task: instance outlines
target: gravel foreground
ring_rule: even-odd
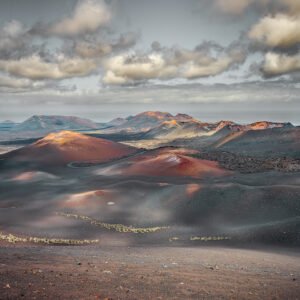
[[[84,246],[50,246],[11,244],[0,242],[0,299],[132,299],[284,299],[300,299],[300,254],[296,251],[276,250],[278,251],[234,249],[219,247],[137,247],[117,246],[103,247],[98,245]]]

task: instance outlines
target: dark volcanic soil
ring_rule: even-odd
[[[299,299],[300,291],[300,254],[281,251],[276,253],[270,251],[204,247],[197,248],[175,247],[115,247],[89,246],[80,247],[16,245],[7,244],[0,242],[0,299]]]

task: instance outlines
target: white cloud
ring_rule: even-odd
[[[101,26],[106,25],[110,21],[111,17],[111,13],[108,7],[103,0],[83,0],[78,2],[72,15],[63,19],[57,23],[50,26],[47,30],[49,35],[50,34],[61,36],[75,36],[83,34],[96,32]]]
[[[46,80],[38,80],[38,81],[27,79],[29,78],[20,78],[1,73],[0,74],[0,92],[3,93],[31,93],[41,91],[48,91],[48,92],[52,90],[61,91],[70,90],[70,87],[62,86],[57,82],[56,81]]]
[[[16,89],[23,88],[29,88],[33,86],[33,82],[31,80],[23,78],[15,78],[2,74],[0,74],[0,88],[12,88]]]
[[[194,62],[189,62],[185,67],[182,76],[185,78],[191,79],[196,78],[202,77],[213,76],[219,74],[228,69],[228,68],[232,62],[232,60],[228,57],[222,57],[224,58],[216,59],[212,59],[208,61],[204,64],[198,64]]]
[[[139,55],[132,56],[124,55],[120,55],[113,57],[106,62],[105,66],[108,70],[107,74],[103,78],[104,83],[110,84],[129,83],[133,81],[137,81],[150,79],[157,78],[163,79],[164,78],[169,78],[175,76],[177,70],[175,66],[168,65],[160,53],[153,53],[145,56],[137,56]]]
[[[159,80],[178,78],[192,79],[196,78],[213,76],[224,72],[239,64],[243,63],[246,57],[244,50],[238,45],[235,46],[231,45],[226,49],[214,43],[209,42],[205,42],[192,50],[177,48],[162,48],[148,54],[142,54],[138,53],[132,54],[123,54],[109,58],[104,65],[106,73],[102,81],[107,84],[132,84],[141,81],[153,79],[161,79]]]
[[[262,19],[256,24],[252,28],[248,34],[250,38],[271,47],[290,47],[300,42],[300,16],[291,16],[283,14],[277,14],[273,16],[267,16]]]
[[[264,75],[268,77],[273,76],[277,76],[294,72],[300,71],[300,54],[291,56],[283,54],[273,53],[274,52],[269,52],[265,55],[265,59],[262,68]]]
[[[105,84],[114,85],[120,85],[127,84],[129,80],[128,78],[121,76],[116,75],[113,71],[109,70],[108,70],[102,80]]]
[[[53,79],[61,79],[75,77],[85,76],[90,74],[97,69],[97,64],[95,61],[88,59],[74,58],[70,58],[61,56],[54,62],[48,62],[43,60],[40,56],[36,55],[31,56],[22,58],[18,60],[0,60],[0,70],[9,74],[34,80]]]

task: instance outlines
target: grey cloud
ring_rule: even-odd
[[[31,88],[33,86],[33,82],[31,80],[22,78],[15,78],[1,74],[0,77],[0,88],[17,89]]]
[[[18,58],[23,55],[27,53],[31,53],[35,47],[31,45],[32,37],[28,34],[28,30],[23,24],[18,21],[14,20],[6,23],[0,30],[0,58],[4,59],[13,57]]]
[[[240,14],[251,4],[255,3],[257,1],[255,0],[215,0],[215,5],[222,11],[227,13],[236,14]]]
[[[3,74],[0,74],[0,93],[22,94],[27,93],[31,94],[39,91],[44,93],[47,92],[54,91],[58,92],[75,91],[76,87],[73,86],[69,87],[61,85],[56,81],[50,80],[43,80],[35,81],[25,78],[20,78],[7,75]]]
[[[100,35],[91,35],[87,36],[83,39],[76,39],[68,43],[67,49],[69,47],[68,51],[73,54],[77,55],[84,58],[100,58],[104,56],[124,50],[132,47],[135,45],[138,38],[138,35],[132,32],[120,34],[118,38],[113,39],[108,37],[104,37]]]
[[[295,73],[291,73],[290,76],[290,81],[296,83],[297,85],[300,81],[300,71],[297,72],[297,70]]]
[[[263,12],[270,11],[274,13],[281,11],[287,12],[290,14],[296,14],[300,12],[300,2],[297,0],[214,0],[214,4],[216,8],[225,13],[236,15],[240,15],[244,13],[247,9],[251,8],[255,8]]]
[[[153,43],[152,41],[151,48],[153,51],[158,51],[162,50],[162,46],[161,45],[158,41],[154,41]]]

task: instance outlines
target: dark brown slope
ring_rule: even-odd
[[[262,130],[253,130],[241,132],[235,132],[228,135],[218,141],[214,144],[214,148],[216,148],[232,152],[239,153],[249,154],[253,155],[257,155],[284,156],[288,156],[298,158],[300,158],[300,127],[294,127],[292,128],[277,128]]]

